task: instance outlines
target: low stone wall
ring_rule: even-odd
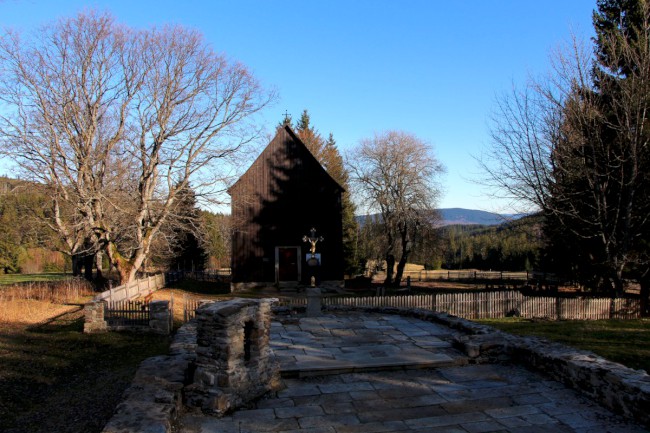
[[[331,310],[349,310],[360,309],[365,311],[406,315],[443,324],[451,328],[461,331],[455,338],[455,344],[476,362],[501,362],[506,361],[525,365],[542,372],[554,379],[580,391],[585,395],[611,410],[650,427],[650,376],[644,370],[635,370],[618,363],[609,361],[593,353],[535,337],[520,337],[500,331],[494,328],[444,313],[435,313],[428,310],[385,308],[330,307]]]
[[[141,363],[130,387],[125,391],[121,403],[116,407],[116,412],[103,429],[101,433],[171,433],[175,421],[182,406],[182,391],[187,381],[187,373],[196,358],[196,322],[190,322],[178,329],[170,346],[169,355],[149,358]]]

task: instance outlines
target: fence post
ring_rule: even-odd
[[[169,309],[170,309],[169,321],[170,321],[169,325],[169,329],[172,331],[173,331],[174,307],[174,300],[173,291],[171,291],[170,298],[170,305]]]
[[[188,322],[187,305],[187,294],[185,293],[183,293],[183,323],[187,323]]]

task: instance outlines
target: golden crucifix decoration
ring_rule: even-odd
[[[310,231],[310,236],[303,236],[303,241],[305,242],[309,242],[311,245],[310,252],[313,258],[314,254],[315,256],[317,242],[325,240],[322,236],[318,237],[316,235],[316,230],[317,229],[313,228]]]

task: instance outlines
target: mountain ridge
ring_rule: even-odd
[[[461,208],[442,208],[436,210],[439,212],[441,219],[440,225],[442,226],[455,224],[472,225],[499,225],[511,221],[516,220],[524,216],[523,214],[500,214],[487,211]]]
[[[499,225],[507,222],[516,220],[526,215],[523,214],[500,214],[486,211],[462,208],[439,208],[437,210],[440,216],[440,220],[437,224],[438,226],[457,225],[481,225],[488,226]],[[358,221],[363,224],[364,220],[369,217],[376,217],[377,213],[373,215],[363,215],[357,216]]]

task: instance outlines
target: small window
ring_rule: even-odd
[[[247,321],[244,325],[244,361],[246,362],[250,361],[251,357],[251,347],[253,343],[252,341],[254,325],[253,321]]]

